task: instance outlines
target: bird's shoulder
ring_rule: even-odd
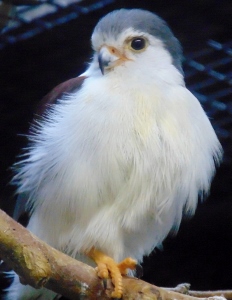
[[[81,75],[80,76],[69,79],[53,88],[50,92],[43,97],[37,106],[36,111],[36,115],[37,117],[42,115],[50,105],[55,104],[56,104],[59,99],[61,99],[64,94],[71,93],[80,89],[84,82],[87,77],[88,76]]]

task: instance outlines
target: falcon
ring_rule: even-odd
[[[18,204],[16,214],[21,214],[25,208],[31,216],[27,228],[47,243],[75,258],[97,267],[98,276],[103,279],[111,277],[114,284],[113,298],[119,299],[123,296],[122,277],[130,270],[135,270],[137,266],[155,247],[159,246],[170,232],[177,229],[184,214],[190,215],[194,213],[199,198],[208,193],[216,165],[220,163],[222,155],[222,148],[210,123],[198,100],[185,86],[182,68],[182,51],[179,43],[166,23],[154,13],[139,9],[121,9],[109,13],[99,21],[94,30],[91,38],[94,54],[91,62],[85,73],[60,85],[44,98],[29,136],[29,145],[24,156],[16,166],[13,181],[17,185],[18,199],[28,199],[24,209]],[[43,289],[36,290],[31,287],[20,284],[18,276],[16,275],[5,299],[54,299],[56,296],[54,292]]]

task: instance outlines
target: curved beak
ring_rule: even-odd
[[[105,46],[103,46],[100,50],[98,55],[98,59],[99,67],[103,75],[104,75],[106,69],[109,69],[115,66],[116,65],[115,62],[117,62],[120,58],[120,56],[118,54],[118,50],[114,49],[116,48]]]

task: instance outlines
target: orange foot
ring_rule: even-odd
[[[111,295],[112,298],[121,299],[123,294],[122,277],[122,275],[126,275],[128,270],[128,269],[135,270],[137,266],[137,261],[129,257],[125,259],[121,262],[118,264],[110,257],[99,251],[93,248],[93,249],[89,251],[87,255],[93,259],[96,262],[97,266],[97,272],[98,276],[104,280],[108,278],[109,278],[109,274],[110,276],[114,285],[114,290]]]

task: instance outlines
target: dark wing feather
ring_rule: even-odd
[[[80,89],[84,81],[87,77],[85,76],[80,76],[68,80],[60,84],[54,88],[46,95],[45,95],[39,103],[37,107],[36,114],[37,116],[41,116],[44,112],[49,106],[51,104],[55,104],[59,98],[60,100],[65,93],[71,93]]]
[[[57,86],[50,92],[44,97],[42,99],[38,105],[37,108],[35,116],[35,120],[38,120],[49,107],[49,105],[57,103],[57,100],[62,98],[63,94],[67,93],[71,93],[80,89],[83,83],[86,78],[86,76],[78,76],[80,77],[73,78],[66,81],[62,83]],[[17,198],[13,216],[15,220],[19,221],[22,225],[26,226],[29,220],[29,213],[26,208],[26,204],[28,199],[27,195],[24,193],[20,194],[19,194]]]
[[[22,193],[17,196],[17,197],[15,206],[13,216],[13,218],[19,222],[21,224],[26,227],[28,223],[29,219],[29,213],[30,212],[26,211],[26,205],[28,198],[27,194],[26,193]]]

